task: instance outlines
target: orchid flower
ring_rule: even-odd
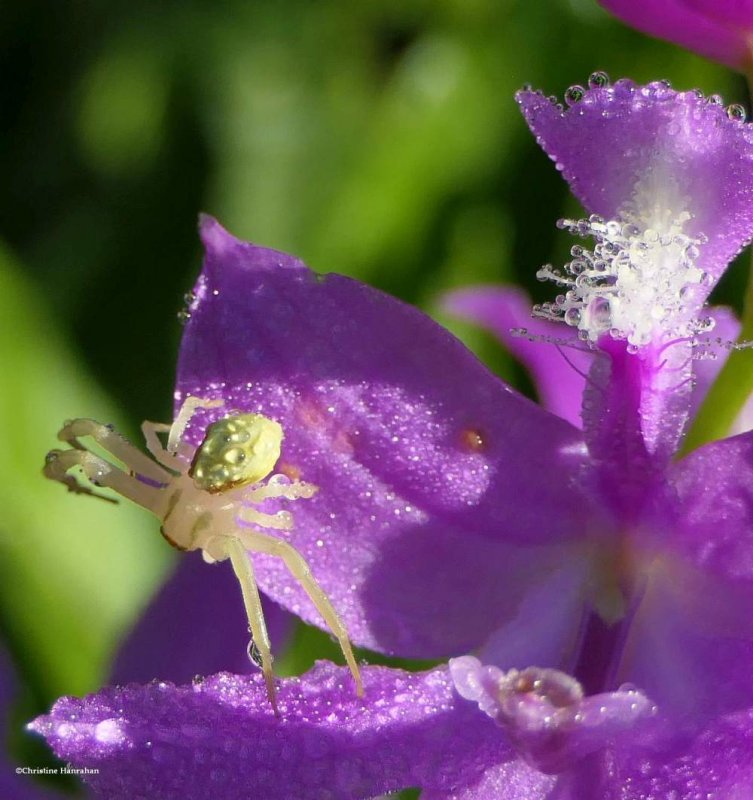
[[[713,315],[704,306],[709,292],[732,258],[753,237],[753,137],[748,126],[694,92],[676,93],[661,82],[644,87],[595,75],[588,90],[570,91],[568,110],[536,92],[524,91],[517,98],[530,127],[590,214],[583,220],[563,220],[560,227],[595,244],[577,244],[565,268],[543,267],[539,276],[561,285],[561,295],[536,309],[537,316],[566,332],[541,348],[581,347],[590,361],[579,427],[523,398],[487,371],[458,341],[418,311],[343,276],[315,274],[291,257],[236,240],[209,217],[200,225],[207,256],[188,313],[178,370],[177,405],[189,395],[222,399],[227,406],[277,419],[284,429],[283,469],[319,487],[319,493],[297,509],[289,540],[306,558],[358,645],[415,657],[457,656],[476,650],[426,674],[365,667],[363,699],[355,697],[342,669],[324,665],[279,687],[279,720],[266,704],[261,677],[217,676],[193,686],[155,685],[106,690],[82,700],[66,698],[32,725],[63,759],[101,769],[90,781],[103,796],[364,798],[406,786],[420,786],[429,800],[497,798],[527,800],[738,798],[753,790],[753,536],[753,433],[715,442],[675,461],[703,357],[717,354]],[[273,559],[258,558],[258,583],[267,594],[304,619],[322,625],[305,594]],[[195,447],[216,411],[200,411],[186,437]]]
[[[604,7],[628,24],[650,35],[676,43],[735,69],[749,74],[753,66],[753,4],[748,0],[598,0]]]

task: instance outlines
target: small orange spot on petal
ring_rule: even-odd
[[[463,449],[472,452],[483,452],[486,448],[486,437],[480,430],[473,428],[465,428],[460,435],[460,444]]]
[[[320,429],[328,425],[329,421],[325,412],[317,401],[309,399],[303,399],[297,405],[296,410],[296,414],[301,423],[308,428]]]

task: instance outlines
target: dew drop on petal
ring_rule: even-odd
[[[747,116],[745,108],[739,104],[732,104],[727,107],[726,112],[729,119],[736,121],[744,122]]]
[[[585,89],[579,85],[572,85],[566,91],[564,97],[568,107],[577,104],[583,97],[585,93]]]
[[[597,71],[589,75],[588,84],[591,89],[602,88],[608,87],[610,84],[610,80],[608,74],[603,71]]]

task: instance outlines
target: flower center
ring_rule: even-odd
[[[539,280],[550,280],[568,290],[553,301],[534,306],[534,315],[578,328],[580,338],[595,343],[604,333],[628,342],[628,348],[638,348],[651,342],[694,337],[711,329],[714,320],[698,315],[712,279],[695,264],[705,237],[692,238],[683,231],[691,215],[686,212],[675,214],[662,206],[632,202],[621,211],[617,219],[606,220],[596,214],[581,220],[559,219],[558,226],[581,238],[591,237],[596,243],[591,251],[577,244],[571,248],[572,260],[560,271],[547,264],[536,273]]]
[[[644,723],[657,715],[657,708],[643,693],[629,685],[623,685],[617,691],[585,696],[581,684],[572,677],[558,670],[533,667],[505,672],[493,666],[484,666],[474,657],[466,656],[450,660],[450,672],[457,691],[464,698],[477,702],[480,710],[492,718],[507,731],[511,742],[524,759],[541,771],[554,774],[564,771],[577,761],[619,740],[624,741],[640,734]]]

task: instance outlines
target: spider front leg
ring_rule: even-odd
[[[159,516],[165,503],[164,492],[160,489],[148,485],[137,478],[127,474],[98,456],[81,447],[67,450],[53,450],[48,453],[42,472],[46,477],[63,483],[71,491],[110,499],[97,494],[91,489],[80,484],[68,471],[79,466],[86,476],[94,485],[110,488]]]
[[[249,551],[272,555],[280,558],[293,576],[301,585],[337,639],[355,682],[358,696],[363,696],[363,687],[359,668],[353,653],[346,628],[326,594],[312,574],[309,565],[300,553],[289,543],[258,531],[246,530],[237,530],[236,535],[239,542]]]
[[[80,443],[79,439],[88,436],[135,474],[142,476],[156,483],[166,484],[171,480],[172,476],[122,436],[108,426],[91,419],[81,418],[67,421],[58,433],[58,439],[70,445],[76,450],[89,453],[88,449]]]
[[[147,449],[152,455],[158,463],[167,468],[179,473],[185,469],[186,463],[180,457],[164,448],[158,436],[159,433],[168,433],[173,426],[166,423],[159,423],[148,421],[143,421],[141,428]]]
[[[186,462],[190,460],[191,447],[185,446],[185,452],[181,452],[182,437],[192,417],[198,409],[216,408],[224,405],[224,400],[220,399],[209,400],[188,395],[184,401],[172,424],[144,421],[141,427],[147,449],[158,462],[169,469],[179,473],[185,470]],[[167,447],[163,446],[159,438],[158,433],[168,433]]]
[[[225,404],[223,398],[211,399],[206,399],[193,396],[187,396],[183,402],[179,411],[171,427],[170,425],[167,446],[167,451],[173,454],[177,454],[180,442],[187,427],[191,419],[197,410],[202,409],[208,409],[221,407]]]

